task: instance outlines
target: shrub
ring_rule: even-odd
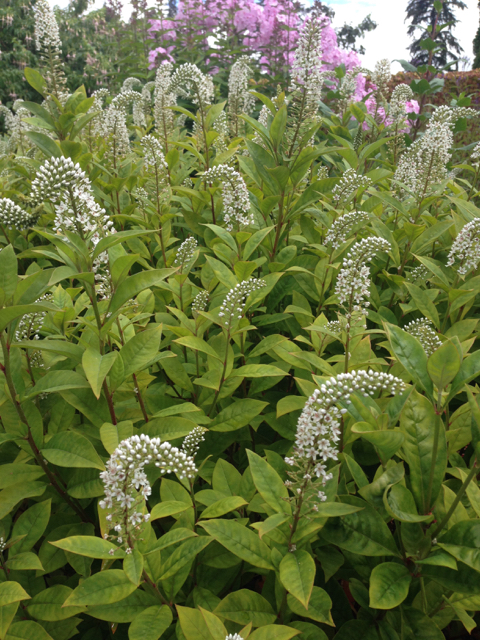
[[[88,99],[83,86],[68,94],[58,53],[58,36],[46,3],[36,2],[44,14],[42,72],[26,69],[27,82],[44,97],[43,104],[27,102],[6,117],[10,135],[1,158],[0,369],[2,373],[0,453],[0,638],[104,639],[271,640],[457,638],[475,629],[480,603],[478,450],[480,437],[478,322],[480,243],[478,196],[479,146],[471,153],[459,179],[452,160],[458,123],[478,116],[466,106],[439,106],[410,141],[412,89],[398,87],[389,103],[385,95],[389,73],[383,61],[374,72],[370,106],[354,100],[359,69],[331,74],[320,67],[321,22],[305,22],[295,54],[289,92],[271,98],[248,88],[249,60],[236,60],[226,103],[213,79],[193,64],[161,66],[153,86],[129,79],[116,97],[101,90]]]

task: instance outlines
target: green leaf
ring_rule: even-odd
[[[387,486],[383,498],[383,502],[386,510],[392,517],[403,522],[411,523],[424,522],[429,522],[433,520],[433,515],[418,515],[415,501],[412,494],[407,488],[400,484]]]
[[[370,580],[369,592],[370,600],[369,606],[376,609],[392,609],[402,603],[407,597],[412,578],[407,568],[401,564],[390,562],[385,562],[373,568]]]
[[[36,594],[28,604],[28,614],[39,620],[53,622],[67,619],[80,613],[86,610],[84,607],[63,607],[63,603],[72,594],[72,589],[65,585],[58,584]]]
[[[18,582],[12,581],[6,581],[1,583],[0,584],[0,607],[3,606],[8,605],[12,603],[30,599],[30,596],[28,594]]]
[[[21,481],[26,482],[36,480],[45,474],[41,467],[32,464],[16,463],[7,463],[0,466],[0,489],[7,487],[20,482]]]
[[[114,603],[123,599],[137,589],[136,585],[131,582],[123,570],[113,569],[99,572],[84,580],[72,593],[64,603],[64,607],[75,606],[101,605]]]
[[[209,345],[203,340],[195,336],[186,336],[181,338],[174,340],[175,343],[193,350],[202,352],[220,361],[222,360],[221,356]]]
[[[248,259],[263,241],[266,237],[275,227],[271,226],[257,231],[249,238],[245,244],[243,251],[243,259],[248,261]]]
[[[58,158],[63,156],[63,155],[59,147],[48,135],[35,131],[26,131],[25,134],[42,152],[47,158],[54,157]]]
[[[244,499],[239,496],[231,496],[219,500],[208,506],[202,513],[200,517],[203,519],[210,518],[217,518],[230,512],[238,509],[248,504]]]
[[[103,445],[109,454],[111,455],[122,441],[129,438],[133,435],[133,423],[129,420],[120,422],[115,425],[108,423],[103,424],[100,430],[100,435]]]
[[[16,602],[0,607],[0,637],[5,638],[8,630],[10,626],[16,615],[17,611],[19,607],[19,602]]]
[[[268,462],[250,450],[247,450],[253,481],[257,490],[267,504],[271,507],[278,513],[284,513],[291,516],[291,506],[288,500],[289,495],[284,483],[278,474]]]
[[[154,506],[151,512],[151,521],[158,519],[174,515],[179,514],[187,510],[192,508],[192,504],[188,504],[178,501],[173,500],[169,501],[164,501],[159,503]]]
[[[145,271],[134,274],[121,283],[111,299],[109,310],[112,314],[121,308],[124,303],[131,299],[136,297],[143,290],[157,286],[164,280],[176,271],[173,269],[161,269],[157,270]]]
[[[226,596],[213,611],[218,616],[241,625],[246,625],[251,622],[254,628],[275,623],[277,617],[270,604],[265,598],[256,592],[246,589],[239,589]]]
[[[266,544],[260,540],[257,534],[238,523],[232,520],[223,520],[219,519],[201,523],[201,525],[215,540],[242,560],[260,568],[273,570],[274,568],[270,560],[270,551]]]
[[[6,563],[9,570],[33,570],[44,571],[43,566],[38,557],[35,553],[29,552],[25,552],[15,555],[9,554],[9,558]]]
[[[220,412],[208,426],[209,431],[227,432],[237,430],[247,425],[267,407],[268,403],[253,399],[246,398],[244,399],[238,399]]]
[[[53,311],[58,312],[58,308],[46,303],[39,303],[37,304],[31,304],[14,306],[0,309],[0,331],[3,331],[7,326],[11,322],[27,314],[36,313],[43,311]]]
[[[138,548],[134,548],[130,554],[125,557],[123,564],[123,569],[125,573],[129,579],[134,585],[139,586],[142,578],[144,563],[143,555],[141,553]]]
[[[304,550],[298,550],[294,552],[288,552],[283,558],[280,564],[280,579],[285,589],[293,596],[308,610],[308,607],[313,588],[316,570],[315,562],[311,554]]]
[[[19,482],[9,486],[1,491],[0,492],[0,519],[2,519],[11,512],[17,503],[28,498],[41,496],[45,492],[47,485],[43,482],[33,482]]]
[[[45,459],[54,464],[61,467],[90,468],[104,470],[105,466],[93,446],[88,439],[73,431],[66,431],[55,434],[46,444],[41,452]]]
[[[146,330],[138,333],[125,344],[120,351],[121,358],[124,364],[124,373],[125,377],[141,371],[149,366],[156,358],[159,351],[162,332],[162,324],[155,328]]]
[[[273,146],[275,150],[279,149],[283,138],[286,126],[287,120],[287,109],[286,105],[282,105],[282,106],[277,112],[270,126],[270,139],[272,140]]]
[[[172,577],[186,565],[191,563],[198,554],[211,543],[211,538],[207,536],[203,536],[187,539],[184,543],[177,547],[173,553],[167,557],[166,562],[162,565],[159,580],[166,580]]]
[[[85,389],[90,387],[86,379],[80,374],[74,371],[54,371],[49,371],[37,382],[33,388],[29,389],[30,393],[21,400],[28,400],[44,393],[51,393],[73,389]]]
[[[33,505],[20,515],[14,524],[11,535],[12,540],[23,535],[24,537],[12,546],[10,550],[10,555],[18,554],[23,552],[30,551],[42,536],[47,528],[50,519],[51,509],[51,500],[48,499]]]
[[[7,300],[12,297],[16,290],[18,277],[18,268],[17,259],[12,245],[9,245],[0,251],[0,287],[3,291]]]
[[[404,406],[401,416],[400,427],[405,436],[405,440],[402,449],[405,460],[409,466],[411,490],[414,496],[419,511],[424,514],[429,513],[440,491],[447,464],[447,449],[445,433],[443,425],[439,426],[439,437],[438,448],[434,467],[432,467],[433,462],[432,453],[435,436],[435,425],[437,418],[431,402],[425,397],[413,390]],[[430,504],[426,504],[430,494]]]
[[[400,556],[391,533],[388,527],[378,512],[366,502],[354,496],[343,496],[341,502],[363,509],[359,511],[340,518],[330,518],[322,529],[322,536],[332,544],[353,553],[365,556]]]
[[[82,359],[83,370],[95,396],[99,399],[102,389],[102,385],[116,358],[117,358],[118,352],[111,352],[102,356],[97,349],[89,348],[84,353]]]
[[[257,629],[253,633],[249,635],[249,640],[289,640],[302,632],[298,630],[284,625],[266,625]],[[317,640],[321,640],[321,638],[317,638]]]
[[[25,78],[32,88],[34,88],[40,95],[44,96],[46,91],[46,83],[44,79],[40,73],[35,69],[29,67],[25,67],[24,72]]]
[[[50,542],[51,545],[66,551],[91,558],[109,560],[113,558],[124,558],[126,554],[124,550],[120,548],[108,541],[96,536],[91,536],[73,535],[66,538]]]
[[[129,640],[158,640],[168,628],[172,622],[173,617],[170,608],[165,605],[156,605],[146,609],[137,616],[131,624],[128,631]]]
[[[363,507],[347,504],[336,502],[324,502],[318,504],[318,508],[315,512],[315,517],[339,517],[344,516],[361,511]]]
[[[10,626],[7,634],[4,640],[32,640],[33,638],[36,640],[54,640],[41,625],[34,621],[23,620],[14,623]]]
[[[480,571],[480,520],[466,520],[455,523],[446,533],[442,535],[439,546],[449,553],[457,560],[469,566],[477,571]]]
[[[242,377],[253,378],[274,377],[279,376],[283,378],[287,374],[282,370],[272,365],[263,365],[245,365],[233,370],[229,378],[241,376]]]
[[[392,324],[384,323],[393,353],[416,382],[431,396],[433,392],[433,386],[427,370],[427,357],[423,348],[418,340],[413,336]]]
[[[334,626],[333,620],[331,615],[332,601],[326,591],[319,587],[314,586],[312,592],[309,603],[308,609],[289,593],[287,600],[288,606],[294,614],[304,617],[326,624],[330,626]]]
[[[427,369],[430,377],[438,390],[443,390],[455,377],[459,371],[463,360],[463,354],[459,352],[455,345],[451,340],[447,340],[437,349],[432,353],[427,362]]]
[[[95,606],[89,606],[88,611],[89,616],[112,623],[128,623],[133,621],[139,613],[143,612],[148,607],[158,604],[158,600],[154,595],[145,592],[140,589],[138,589],[122,600],[110,604]]]

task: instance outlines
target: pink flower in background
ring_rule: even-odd
[[[175,61],[170,52],[174,50],[174,46],[166,48],[162,47],[158,47],[154,49],[149,52],[149,69],[153,69],[159,66],[159,64],[163,64],[168,61],[174,63]],[[157,59],[160,55],[160,63],[157,62]]]
[[[387,126],[393,124],[393,120],[387,117],[383,106],[378,106],[374,97],[370,97],[365,102],[368,114],[375,118],[376,121],[380,124],[384,124]],[[405,113],[413,113],[418,114],[420,110],[420,106],[416,100],[410,100],[405,103]],[[398,131],[400,133],[408,133],[413,123],[411,120],[406,120],[403,128]],[[368,130],[372,127],[365,121],[363,124],[363,130]]]
[[[297,10],[292,0],[264,0],[263,6],[253,0],[180,0],[177,14],[173,20],[151,20],[150,32],[153,38],[158,32],[164,40],[178,39],[182,46],[201,46],[202,36],[205,49],[209,46],[207,39],[210,34],[222,40],[231,40],[234,47],[240,45],[255,54],[259,54],[259,62],[264,72],[272,74],[285,73],[291,66],[302,23]],[[336,34],[329,19],[325,17],[322,35],[323,67],[327,70],[333,70],[341,64],[345,65],[347,71],[361,65],[360,59],[355,52],[339,49]],[[151,69],[165,60],[172,60],[173,48],[166,46],[164,52],[160,46],[150,54]],[[365,78],[360,73],[356,79],[357,84],[356,99],[360,100],[367,94]]]

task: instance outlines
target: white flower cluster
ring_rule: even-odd
[[[103,118],[102,113],[104,109],[104,103],[105,99],[109,96],[109,92],[107,88],[100,88],[92,93],[92,96],[94,99],[93,103],[88,112],[89,113],[96,113],[97,115],[90,122],[91,131],[95,135],[100,135],[102,132],[102,124]]]
[[[60,52],[62,44],[60,38],[58,25],[55,16],[48,0],[37,0],[33,8],[35,19],[35,28],[34,30],[36,49],[40,51],[50,48],[54,51]]]
[[[81,230],[83,234],[87,235],[95,246],[103,236],[114,233],[113,222],[109,220],[104,209],[100,207],[94,198],[91,183],[78,164],[74,165],[71,159],[62,157],[46,161],[40,168],[32,184],[32,196],[38,202],[49,200],[55,204],[55,210],[54,231],[72,230],[77,232]]]
[[[389,117],[395,122],[399,122],[403,120],[406,114],[406,103],[412,100],[414,95],[412,90],[409,85],[402,83],[397,85],[393,91],[390,101]]]
[[[213,128],[219,135],[214,139],[213,145],[218,155],[227,151],[228,147],[229,125],[227,114],[223,110],[215,120],[213,124]]]
[[[419,340],[427,356],[429,356],[440,347],[442,343],[436,331],[433,329],[432,324],[427,318],[422,318],[412,321],[405,326],[404,330]]]
[[[46,201],[56,202],[65,188],[80,180],[83,174],[79,164],[75,164],[71,159],[62,156],[62,157],[47,159],[44,163],[38,170],[35,178],[32,182],[31,189],[31,197],[38,203]]]
[[[197,426],[186,436],[183,442],[182,446],[182,450],[188,457],[194,458],[199,449],[200,445],[205,439],[205,435],[206,429],[201,426]]]
[[[55,16],[48,0],[37,0],[33,8],[35,19],[35,26],[34,31],[36,48],[40,53],[46,64],[44,64],[43,75],[46,81],[49,92],[53,93],[63,104],[66,100],[68,94],[65,90],[66,86],[66,79],[61,58],[61,48],[62,44],[59,34],[59,28]]]
[[[395,180],[404,184],[409,192],[422,199],[426,196],[433,186],[445,180],[447,176],[447,170],[446,166],[452,156],[450,150],[453,144],[453,134],[450,124],[446,123],[430,122],[423,136],[415,141],[401,157],[394,176]]]
[[[195,64],[189,63],[185,63],[176,70],[171,77],[169,92],[175,95],[180,95],[186,98],[190,98],[200,109],[211,104],[214,94],[214,85],[210,76],[203,74]]]
[[[323,165],[319,164],[317,169],[316,176],[317,180],[322,180],[328,178],[329,168],[325,165]]]
[[[326,244],[330,245],[335,249],[339,248],[347,239],[352,231],[357,225],[367,222],[369,219],[369,214],[363,211],[355,211],[343,215],[333,222],[328,231],[325,238]]]
[[[471,154],[470,159],[473,165],[474,166],[478,168],[480,165],[480,142],[478,143],[477,143],[473,150]]]
[[[141,139],[141,145],[144,152],[144,165],[147,167],[151,167],[156,169],[157,173],[159,172],[163,175],[167,174],[168,168],[160,141],[152,135],[148,134]]]
[[[0,104],[0,116],[3,112],[4,116],[5,127],[9,135],[8,141],[6,141],[6,151],[10,152],[14,152],[18,147],[23,148],[26,142],[25,135],[27,131],[35,129],[35,127],[25,121],[25,118],[30,117],[31,114],[28,109],[22,107],[23,100],[16,100],[13,105],[12,111],[3,105]],[[18,155],[17,160],[20,158]]]
[[[266,282],[261,279],[251,278],[238,284],[228,292],[220,308],[219,317],[225,317],[224,323],[226,327],[230,326],[235,318],[241,319],[245,308],[247,297],[253,292],[266,286]]]
[[[472,108],[464,107],[451,107],[447,105],[441,105],[434,110],[429,123],[430,126],[438,124],[445,124],[452,128],[454,127],[458,119],[478,116],[478,112]]]
[[[242,636],[236,633],[232,633],[234,634],[228,634],[225,639],[226,640],[243,640]]]
[[[288,474],[293,479],[285,483],[293,492],[300,495],[312,481],[319,480],[323,486],[333,477],[327,470],[328,460],[338,460],[338,444],[341,434],[341,419],[348,409],[338,407],[339,403],[349,404],[351,393],[358,391],[366,397],[372,396],[377,390],[385,390],[393,394],[404,391],[405,385],[401,380],[387,373],[372,371],[357,370],[350,373],[340,374],[329,379],[317,389],[307,401],[298,421],[293,455],[284,459],[289,466],[296,468]],[[321,502],[327,498],[320,490],[317,495]]]
[[[387,93],[388,87],[391,77],[391,70],[390,61],[387,59],[382,59],[376,63],[374,71],[371,77],[373,83],[376,87],[376,94],[383,97]]]
[[[354,168],[349,168],[342,176],[339,182],[334,188],[332,192],[333,198],[337,205],[349,199],[349,197],[359,189],[365,189],[372,185],[371,179],[366,176],[358,175]]]
[[[0,223],[9,229],[25,230],[35,225],[39,218],[39,214],[29,214],[11,200],[8,198],[0,198]]]
[[[350,251],[347,253],[337,279],[335,291],[340,303],[344,306],[347,311],[346,316],[348,321],[350,321],[352,311],[358,311],[366,314],[369,302],[364,299],[369,295],[370,287],[370,270],[367,265],[378,253],[390,250],[390,245],[385,239],[374,237],[368,237],[354,244]]]
[[[130,145],[129,134],[126,121],[126,113],[124,108],[117,108],[115,104],[111,103],[107,109],[103,113],[102,121],[100,127],[100,132],[106,143],[108,152],[115,161],[123,156],[127,155],[130,150]]]
[[[192,478],[197,472],[193,459],[184,452],[174,447],[168,442],[161,442],[160,438],[152,438],[142,434],[141,436],[135,435],[121,442],[111,456],[106,465],[106,471],[99,473],[105,489],[105,498],[99,502],[100,507],[109,511],[106,518],[111,530],[115,531],[114,536],[108,536],[114,538],[121,544],[126,544],[130,549],[130,542],[137,537],[141,529],[140,525],[149,519],[149,513],[143,514],[143,502],[151,495],[151,487],[143,468],[149,464],[155,464],[162,474],[175,472],[181,478]]]
[[[224,219],[228,231],[232,232],[235,224],[239,227],[254,224],[254,218],[251,209],[249,196],[247,187],[243,178],[239,173],[225,163],[211,168],[205,172],[204,177],[207,182],[217,180],[221,182],[222,190],[222,197],[224,209]]]
[[[270,112],[269,108],[265,105],[263,105],[260,111],[258,119],[259,124],[263,125],[266,128],[268,128],[268,119]],[[253,139],[253,142],[265,148],[265,144],[258,132],[255,132]]]
[[[474,219],[463,227],[452,244],[448,257],[447,266],[452,266],[459,260],[458,274],[465,275],[468,271],[476,269],[480,261],[480,219]]]
[[[43,325],[46,315],[45,311],[35,312],[26,314],[20,318],[15,334],[15,339],[19,342],[25,340],[40,340],[40,331]],[[39,298],[37,302],[52,301],[52,293],[46,293]]]
[[[330,73],[321,70],[323,54],[322,47],[322,30],[326,23],[321,18],[313,17],[305,20],[303,24],[295,50],[291,73],[293,89],[305,92],[307,107],[311,111],[316,112],[318,108],[325,79]]]
[[[195,238],[189,236],[179,247],[177,253],[174,263],[174,265],[181,267],[180,271],[183,272],[183,269],[188,266],[191,261],[193,260],[198,244]]]
[[[237,136],[239,132],[239,123],[238,118],[241,113],[248,114],[252,111],[255,101],[254,97],[249,91],[248,84],[252,71],[249,65],[251,61],[248,56],[241,56],[231,67],[228,84],[229,89],[228,96],[228,111],[232,120],[232,133]]]
[[[145,100],[143,94],[132,89],[122,89],[122,90],[111,102],[110,107],[126,113],[127,107],[131,104],[133,105],[132,109],[133,121],[136,126],[143,127],[146,125],[145,114]]]
[[[199,311],[205,311],[207,307],[209,299],[209,295],[208,291],[204,290],[200,290],[195,297],[192,303],[192,313],[194,317],[197,317]]]
[[[415,267],[410,271],[406,275],[406,281],[416,284],[425,285],[427,281],[431,278],[431,274],[427,267],[423,265],[418,265],[420,266]]]
[[[341,325],[340,321],[329,321],[325,327],[326,330],[334,334],[340,334],[341,332]]]
[[[174,111],[169,107],[176,106],[176,96],[171,87],[171,82],[173,66],[169,61],[159,67],[156,73],[154,95],[154,114],[156,129],[165,141],[173,128],[175,116]]]

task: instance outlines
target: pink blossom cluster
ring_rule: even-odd
[[[284,71],[290,68],[303,21],[291,0],[265,0],[261,6],[256,0],[180,0],[176,17],[172,20],[151,20],[151,35],[160,34],[164,44],[150,52],[151,68],[171,59],[174,48],[173,42],[182,47],[208,45],[207,38],[212,35],[216,40],[230,41],[236,46],[240,45],[254,53],[260,54],[260,64],[265,72],[273,74]],[[332,70],[344,63],[347,70],[360,66],[360,60],[355,52],[339,49],[336,34],[329,20],[326,16],[322,32],[323,66],[325,70]],[[355,97],[358,101],[367,94],[364,78],[360,73],[357,77],[357,91]]]

